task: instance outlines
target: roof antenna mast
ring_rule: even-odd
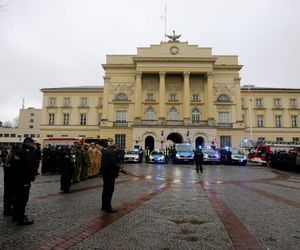
[[[166,41],[167,35],[167,9],[166,0],[165,2],[164,11],[164,15],[162,16],[161,17],[162,20],[164,20],[164,30],[165,28],[164,37],[164,41]]]

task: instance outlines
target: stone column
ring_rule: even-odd
[[[103,77],[104,81],[104,85],[103,98],[103,108],[102,121],[104,122],[109,120],[108,113],[109,109],[108,104],[109,106],[109,89],[110,81],[110,77],[105,76]]]
[[[159,82],[159,119],[160,123],[164,122],[166,120],[165,107],[165,80],[166,72],[159,72],[160,81]]]
[[[213,126],[215,125],[214,110],[214,102],[213,85],[213,74],[212,72],[208,72],[207,75],[207,86],[206,90],[207,90],[206,96],[207,104],[207,112],[208,124],[209,126]]]
[[[138,124],[141,123],[141,117],[142,101],[141,103],[142,97],[142,72],[137,72],[136,74],[135,91],[135,113],[134,124]]]
[[[184,124],[187,125],[189,124],[191,119],[190,110],[190,76],[190,72],[184,72],[184,79],[183,96],[183,107],[184,113],[183,111],[184,119]]]
[[[237,122],[241,122],[242,120],[242,112],[241,101],[241,97],[240,82],[241,78],[237,77],[235,79],[234,77],[235,89],[235,95],[236,101],[235,99],[236,105],[236,120]]]

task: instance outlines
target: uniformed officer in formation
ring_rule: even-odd
[[[196,172],[198,173],[200,169],[201,174],[203,171],[202,165],[203,163],[203,153],[201,149],[199,148],[197,148],[194,153],[194,160],[196,167]]]

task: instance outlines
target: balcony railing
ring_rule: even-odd
[[[128,122],[126,121],[115,121],[114,123],[113,121],[113,126],[116,127],[128,127]]]
[[[232,128],[233,126],[233,124],[231,123],[218,123],[218,127],[221,128]]]

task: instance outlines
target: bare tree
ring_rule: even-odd
[[[2,123],[2,127],[7,128],[12,128],[13,126],[11,121],[6,121]]]

